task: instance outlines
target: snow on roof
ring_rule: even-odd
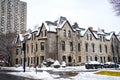
[[[109,33],[111,34],[105,36],[106,39],[109,40],[110,40],[113,34],[113,32]]]
[[[58,24],[58,28],[62,28],[67,21],[65,21],[61,24],[62,25]]]
[[[39,25],[36,25],[32,31],[33,32],[38,31]]]
[[[38,29],[38,33],[37,31],[36,36],[38,36],[40,34],[41,28],[40,26]]]
[[[19,38],[21,42],[22,41],[24,40],[23,34],[19,34]]]
[[[48,32],[49,31],[56,32],[57,25],[55,25],[47,22],[47,21],[45,22],[44,23],[44,24]]]
[[[98,34],[100,34],[104,35],[104,33],[99,27],[97,33]]]
[[[84,29],[86,30],[81,30],[81,36],[84,36],[85,32],[89,29]]]
[[[28,32],[23,35],[28,37],[26,38],[29,39],[31,38],[31,34],[32,33]]]
[[[96,38],[99,38],[99,35],[98,37],[97,32],[93,31],[92,32]]]

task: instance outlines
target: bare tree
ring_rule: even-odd
[[[6,65],[11,66],[12,66],[12,56],[15,51],[16,43],[15,42],[17,37],[15,33],[10,33],[4,34],[0,33],[0,54],[2,57],[3,62],[4,61]]]
[[[117,15],[118,16],[120,16],[120,0],[110,0],[111,5],[112,3],[113,8]]]

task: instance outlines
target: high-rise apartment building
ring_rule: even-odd
[[[0,0],[0,32],[5,33],[10,32],[21,33],[25,31],[26,29],[26,24],[27,10],[27,6],[26,2],[25,2],[18,0]]]

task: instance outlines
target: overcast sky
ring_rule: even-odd
[[[120,30],[120,16],[114,16],[116,15],[112,8],[111,4],[107,1],[109,0],[20,0],[27,2],[27,29],[33,29],[35,25],[41,25],[41,23],[47,20],[50,21],[55,21],[59,16],[63,16],[67,18],[70,23],[78,22],[76,23],[78,23],[80,27],[87,28],[91,26],[96,30],[98,29],[98,27],[102,29],[106,29],[104,30],[108,32],[112,31],[116,31],[117,34]]]

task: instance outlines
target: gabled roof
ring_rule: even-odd
[[[70,24],[68,20],[64,17],[59,17],[61,18],[57,18],[59,19],[53,22],[49,21],[46,21],[42,24],[44,24],[47,30],[47,31],[56,32],[56,30],[57,28],[62,29],[65,24],[68,23],[68,24],[71,28],[73,31],[80,30],[79,28],[74,29]]]

